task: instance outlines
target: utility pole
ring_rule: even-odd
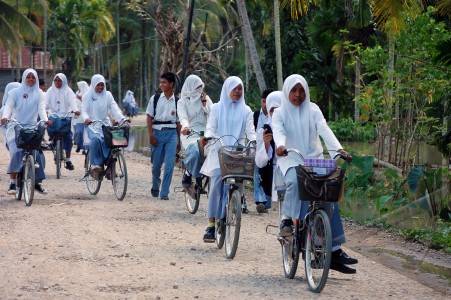
[[[116,26],[117,46],[117,65],[118,71],[117,69],[118,77],[118,89],[117,87],[118,94],[117,99],[122,99],[121,86],[121,70],[120,51],[120,21],[119,17],[120,17],[119,11],[120,7],[120,0],[117,0],[116,22]],[[118,102],[122,103],[120,100]]]
[[[43,78],[45,86],[47,86],[46,80],[47,62],[47,34],[48,30],[47,19],[47,3],[44,8],[44,53],[43,72]]]
[[[187,68],[189,55],[189,47],[191,36],[191,30],[193,18],[193,14],[194,10],[195,0],[191,0],[189,15],[189,18],[187,26],[184,49],[184,55],[182,72],[181,77],[182,82],[184,82],[186,75]]]

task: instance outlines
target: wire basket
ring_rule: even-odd
[[[247,147],[239,146],[224,146],[220,148],[218,154],[222,178],[224,179],[232,177],[237,178],[242,178],[252,180],[254,171],[254,163],[256,148],[251,146]]]

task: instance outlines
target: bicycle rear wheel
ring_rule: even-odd
[[[23,194],[26,206],[31,206],[33,201],[34,196],[35,180],[35,166],[34,157],[31,155],[27,155],[24,165],[23,184]]]
[[[226,207],[227,214],[226,219],[225,244],[225,251],[227,259],[233,259],[236,253],[238,245],[240,233],[241,219],[241,205],[242,195],[238,189],[234,189],[229,194],[229,200]]]
[[[290,279],[294,278],[297,271],[299,259],[300,249],[300,243],[299,224],[294,224],[294,231],[292,235],[288,237],[279,237],[279,241],[281,242],[282,258],[284,273],[285,277]]]
[[[55,162],[56,166],[56,178],[59,179],[61,178],[61,173],[62,155],[62,146],[61,139],[57,139],[56,142],[54,157]]]
[[[89,153],[88,151],[85,156],[85,161],[84,165],[85,169],[85,181],[88,191],[91,195],[95,195],[99,192],[101,185],[101,180],[97,178],[92,177],[90,170]]]
[[[186,207],[188,212],[194,215],[197,211],[199,206],[201,193],[202,189],[202,185],[203,181],[201,181],[199,186],[198,183],[195,184],[193,193],[188,192],[185,187],[184,195]]]
[[[307,221],[307,232],[305,252],[305,271],[309,288],[313,292],[320,293],[325,286],[328,276],[331,260],[332,235],[329,218],[325,211],[321,209],[315,211],[311,217]]]
[[[120,201],[122,201],[126,195],[128,182],[128,176],[126,164],[125,159],[122,152],[117,152],[112,166],[112,175],[111,180],[112,178],[113,189],[117,199]]]

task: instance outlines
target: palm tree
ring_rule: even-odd
[[[18,53],[25,40],[38,42],[40,38],[39,29],[27,16],[20,12],[19,7],[17,7],[10,1],[6,1],[0,0],[0,44],[12,53]]]

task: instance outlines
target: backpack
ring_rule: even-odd
[[[258,121],[260,114],[260,110],[258,110],[254,112],[253,116],[254,128],[257,129]]]

